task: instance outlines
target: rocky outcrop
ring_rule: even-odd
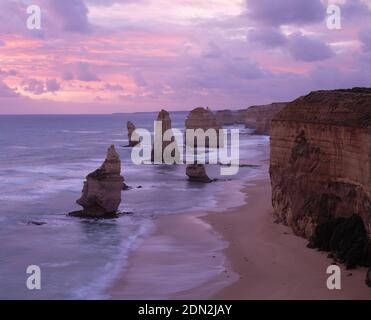
[[[154,162],[158,162],[160,163],[165,162],[164,157],[164,152],[167,146],[168,146],[173,143],[175,144],[176,148],[177,148],[174,136],[170,141],[165,141],[163,140],[164,134],[167,130],[171,130],[172,128],[172,124],[169,112],[165,110],[161,110],[158,115],[157,119],[155,120],[161,123],[161,129],[159,133],[155,133],[155,142],[153,146],[151,158],[153,163]],[[175,162],[178,161],[178,153],[172,152],[172,156]],[[156,158],[156,151],[158,154],[158,158]],[[162,136],[160,138],[158,134]]]
[[[188,164],[186,170],[186,174],[188,177],[190,182],[191,181],[196,182],[209,183],[213,181],[207,176],[205,166],[202,164]]]
[[[121,194],[124,183],[124,179],[121,175],[121,163],[119,155],[116,151],[113,145],[108,149],[106,158],[101,167],[93,172],[87,175],[82,192],[82,197],[75,202],[83,207],[83,210],[70,213],[70,216],[100,218],[112,218],[117,217],[117,211],[121,201]]]
[[[234,112],[231,110],[219,110],[215,112],[215,114],[216,118],[220,125],[231,125],[235,124],[235,119]]]
[[[297,235],[309,238],[315,235],[317,226],[324,224],[333,219],[340,218],[350,218],[354,213],[362,219],[366,232],[370,235],[371,225],[371,89],[355,88],[347,90],[321,91],[313,92],[290,103],[273,118],[271,132],[271,148],[270,171],[272,190],[272,202],[276,219],[291,227]]]
[[[140,141],[132,141],[132,135],[136,128],[134,124],[132,122],[128,121],[127,123],[128,139],[129,144],[128,145],[129,147],[133,147],[140,143],[138,142]]]
[[[308,247],[331,252],[330,256],[336,261],[346,265],[347,269],[351,269],[360,266],[368,267],[371,263],[371,241],[369,238],[363,222],[359,215],[353,215],[349,218],[331,218],[317,226],[313,235],[310,240]]]
[[[227,110],[220,110],[215,112],[215,115],[220,125],[226,125],[241,124],[245,124],[245,121],[247,109],[234,110],[230,110],[226,109]]]
[[[257,106],[253,106],[247,109],[245,113],[245,126],[248,128],[255,129],[255,134],[262,135],[269,135],[271,126],[271,122],[274,116],[284,108],[288,103],[271,103],[273,104]]]
[[[248,128],[256,129],[255,130],[254,134],[269,135],[271,124],[272,118],[288,104],[286,103],[271,103],[273,104],[257,106],[253,106],[247,109],[246,113],[245,122],[245,126]]]
[[[185,129],[191,129],[195,130],[200,129],[205,132],[209,129],[214,129],[217,135],[216,141],[211,144],[209,140],[203,141],[198,141],[194,138],[194,146],[201,147],[205,146],[206,147],[211,147],[215,148],[222,145],[223,141],[218,142],[219,131],[221,128],[221,126],[213,112],[208,108],[203,108],[199,107],[191,111],[188,116],[185,122]]]

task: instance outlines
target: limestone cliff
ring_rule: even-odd
[[[313,92],[290,103],[273,118],[271,130],[271,148],[270,171],[272,190],[272,201],[275,215],[278,220],[290,226],[297,235],[309,238],[313,235],[318,225],[335,218],[349,218],[354,214],[361,216],[366,229],[370,235],[371,228],[371,89],[360,88],[345,90],[323,91]]]
[[[274,116],[284,108],[288,103],[271,103],[273,104],[257,106],[253,106],[247,109],[245,113],[245,126],[248,128],[255,129],[255,134],[265,135],[269,135],[271,126],[271,122]]]

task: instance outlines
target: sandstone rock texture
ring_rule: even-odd
[[[234,110],[230,110],[226,109],[227,110],[220,110],[215,112],[215,114],[216,118],[220,125],[226,125],[241,124],[245,124],[245,121],[247,109]]]
[[[134,124],[132,122],[128,121],[127,123],[128,139],[129,143],[128,145],[129,147],[133,147],[137,145],[138,143],[139,145],[139,141],[132,141],[132,135],[136,128]]]
[[[235,124],[235,119],[234,112],[231,110],[219,110],[215,112],[215,114],[216,118],[220,125],[231,125]]]
[[[215,115],[209,108],[203,108],[199,107],[191,111],[188,116],[185,122],[185,128],[188,129],[195,129],[193,130],[202,129],[205,133],[209,129],[214,129],[219,136],[219,130],[222,128]],[[218,139],[214,143],[210,143],[207,140],[205,144],[199,142],[195,140],[194,145],[200,147],[204,147],[202,146],[216,148],[220,145],[222,145],[222,141],[219,142]]]
[[[163,139],[159,139],[155,138],[155,142],[152,150],[152,154],[151,156],[152,162],[157,160],[156,159],[155,155],[156,156],[154,148],[155,150],[156,148],[158,153],[159,151],[159,157],[158,162],[164,162],[163,156],[164,154],[165,148],[171,144],[171,143],[175,143],[175,138],[173,137],[171,141],[164,141]],[[162,123],[162,130],[160,133],[163,138],[165,132],[172,129],[172,124],[169,112],[165,110],[161,110],[158,115],[158,116],[156,120]],[[173,152],[172,154],[176,160],[177,161],[176,155]]]
[[[188,177],[190,182],[191,181],[196,182],[209,183],[213,181],[207,176],[205,166],[202,164],[188,164],[186,170],[186,174]]]
[[[82,197],[75,202],[83,207],[82,211],[73,212],[69,215],[81,217],[104,218],[109,218],[116,217],[118,208],[121,202],[121,194],[124,184],[124,179],[121,175],[121,163],[119,155],[116,151],[113,145],[108,149],[106,158],[101,167],[93,172],[87,175],[82,192]]]
[[[262,135],[270,135],[271,122],[274,116],[284,108],[288,103],[273,103],[268,105],[254,106],[248,108],[245,114],[245,126],[248,128],[255,129],[255,134]]]
[[[270,173],[272,189],[272,202],[276,219],[291,227],[296,234],[308,238],[312,236],[317,226],[333,218],[350,218],[353,214],[360,215],[369,235],[371,230],[371,89],[363,88],[355,88],[344,90],[322,91],[313,92],[290,103],[273,118],[271,130],[271,146]]]

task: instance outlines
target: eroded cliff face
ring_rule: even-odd
[[[290,103],[272,119],[270,172],[272,188],[272,202],[276,219],[290,226],[297,235],[309,238],[313,235],[316,226],[332,218],[349,218],[354,214],[360,215],[369,234],[371,229],[371,89],[355,89],[346,90],[322,91],[313,92]]]
[[[230,110],[226,109],[227,110],[220,110],[215,112],[215,115],[218,121],[221,125],[246,124],[245,123],[245,121],[247,109],[234,110]]]
[[[247,109],[245,113],[245,126],[248,128],[255,129],[255,134],[268,135],[270,134],[271,122],[274,116],[284,108],[288,103],[271,103],[273,104],[258,106],[253,106]]]

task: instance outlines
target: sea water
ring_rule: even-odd
[[[184,166],[150,165],[135,166],[131,161],[130,155],[131,149],[123,147],[128,144],[126,126],[128,119],[138,127],[152,131],[156,113],[133,113],[109,115],[60,115],[0,116],[0,299],[91,299],[108,298],[104,294],[106,288],[111,285],[124,269],[131,251],[136,248],[153,227],[153,219],[159,215],[179,214],[187,211],[216,210],[222,211],[229,207],[241,205],[244,198],[237,190],[248,180],[263,174],[259,168],[243,167],[236,176],[219,177],[219,166],[207,166],[208,174],[220,181],[209,184],[195,184],[187,181]],[[74,203],[80,196],[85,175],[102,165],[108,146],[115,145],[122,159],[122,174],[131,189],[123,192],[120,210],[133,213],[114,220],[98,221],[68,217],[67,213],[80,208]],[[240,129],[240,162],[250,163],[266,150],[269,140],[267,136],[255,136],[241,126],[234,126]],[[39,265],[42,273],[42,290],[31,291],[26,288],[26,270],[29,265]],[[173,128],[183,129],[187,113],[175,112],[171,114]],[[222,195],[226,200],[221,207],[217,199]],[[40,227],[29,223],[30,221],[45,222]]]

